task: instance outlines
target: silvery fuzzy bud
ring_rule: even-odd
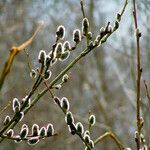
[[[94,43],[95,46],[96,44],[98,48],[101,44],[100,43],[100,41],[102,37],[99,35],[98,35],[95,40]]]
[[[70,105],[68,99],[65,97],[63,97],[60,102],[60,104],[61,108],[62,108],[66,111],[68,111],[70,107]]]
[[[90,135],[90,133],[87,129],[84,133],[85,134]]]
[[[65,27],[61,25],[57,28],[56,35],[57,40],[62,39],[64,38],[65,34]]]
[[[81,122],[78,122],[76,125],[76,127],[77,133],[82,134],[83,134],[84,130],[84,128]]]
[[[50,66],[52,66],[57,62],[57,58],[53,59],[52,59],[50,63]]]
[[[32,136],[38,136],[39,134],[39,126],[37,124],[33,124],[32,129]]]
[[[101,27],[100,30],[100,37],[103,37],[105,35],[105,31],[104,27]]]
[[[90,136],[88,134],[84,134],[84,137],[83,137],[86,143],[89,143],[90,141]]]
[[[82,21],[82,30],[83,34],[87,34],[88,33],[89,23],[88,19],[86,18],[85,17]]]
[[[15,136],[16,139],[14,140],[16,143],[20,143],[22,141],[20,136],[18,135]]]
[[[86,146],[84,150],[91,150],[87,147]]]
[[[94,41],[93,45],[99,47],[96,45],[99,45],[99,41],[98,40],[94,40]]]
[[[34,79],[36,78],[37,74],[35,70],[33,68],[30,73],[30,77]]]
[[[97,35],[95,40],[100,41],[101,39],[100,35],[98,35],[98,37]]]
[[[14,112],[17,113],[21,110],[20,109],[17,105],[14,109]]]
[[[112,33],[112,26],[110,24],[107,29],[108,34],[109,33]]]
[[[47,126],[47,137],[51,137],[50,136],[54,135],[54,129],[53,125],[49,123]]]
[[[55,49],[57,59],[58,58],[60,58],[63,52],[63,48],[62,43],[58,43]]]
[[[74,135],[76,132],[76,128],[74,123],[70,124],[72,125],[68,125],[68,129],[71,134]]]
[[[140,141],[143,143],[147,142],[146,141],[144,136],[141,132],[140,137]]]
[[[47,55],[46,58],[46,66],[49,66],[50,65],[50,61],[51,59],[49,55]]]
[[[88,32],[88,36],[87,34],[89,40],[93,39],[92,38],[92,33],[90,32]]]
[[[62,82],[67,82],[69,78],[69,77],[66,73],[62,78]]]
[[[117,13],[116,18],[116,19],[119,23],[121,20],[121,14]]]
[[[44,137],[47,135],[47,129],[44,127],[42,127],[39,132],[39,136]]]
[[[136,143],[139,139],[139,134],[136,130],[134,136]]]
[[[140,117],[140,128],[142,128],[144,123],[144,121],[143,117]]]
[[[66,51],[71,49],[70,43],[67,41],[65,41],[63,45],[64,51]]]
[[[60,58],[58,59],[61,61],[66,61],[64,60],[68,59],[69,55],[70,57],[70,52],[68,51],[64,51],[66,52],[62,53]]]
[[[46,52],[44,50],[40,50],[38,57],[39,63],[43,64],[44,65],[45,64],[46,56]]]
[[[13,99],[13,103],[12,107],[13,105],[13,110],[15,113],[20,111],[20,103],[18,99],[16,98]]]
[[[29,141],[27,143],[30,145],[34,145],[38,143],[39,141],[39,137],[33,137],[27,140]]]
[[[81,34],[79,29],[77,29],[73,31],[73,40],[77,43],[81,41]]]
[[[65,119],[66,123],[69,125],[73,124],[74,123],[74,119],[72,114],[69,110],[66,114]]]
[[[89,146],[93,149],[94,147],[94,143],[91,139],[89,142]]]
[[[7,125],[11,120],[10,116],[7,115],[4,120],[4,125]]]
[[[58,84],[53,87],[58,90],[61,89],[62,85],[60,84]]]
[[[54,51],[52,50],[51,50],[48,55],[52,61],[53,60],[56,58],[56,57],[56,47]]]
[[[115,30],[119,28],[119,22],[117,21],[116,20],[114,26]]]
[[[141,37],[142,35],[139,29],[137,27],[136,31],[136,35],[137,37]]]
[[[24,112],[20,112],[16,114],[17,118],[17,119],[19,122],[22,121],[23,117],[24,119]]]
[[[109,21],[107,25],[105,28],[105,34],[110,33],[112,32],[112,28]]]
[[[88,46],[91,50],[92,49],[94,45],[93,41],[90,41]]]
[[[58,97],[54,97],[54,102],[60,106],[60,99]]]
[[[9,129],[6,133],[7,136],[10,137],[14,136],[14,130],[13,129]]]
[[[28,125],[24,124],[23,124],[21,128],[28,128]]]
[[[46,70],[44,74],[44,78],[45,80],[49,80],[51,76],[51,71],[50,70]]]
[[[29,128],[27,127],[23,127],[20,132],[20,136],[21,138],[22,139],[26,138],[29,132]]]
[[[143,150],[149,150],[147,145],[144,145],[142,149]]]
[[[24,99],[23,97],[21,104],[23,105],[25,102],[26,107],[29,107],[31,104],[31,100],[30,97],[29,99],[27,95]]]
[[[126,150],[132,150],[132,149],[128,147],[126,148],[124,149]]]
[[[92,127],[95,123],[96,121],[95,115],[91,115],[89,118],[89,122]]]

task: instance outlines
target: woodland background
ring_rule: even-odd
[[[81,121],[86,127],[88,116],[90,111],[96,115],[97,122],[93,131],[92,137],[97,137],[107,131],[112,130],[127,147],[135,148],[134,135],[136,128],[135,98],[136,82],[136,55],[134,29],[131,1],[129,0],[129,4],[121,22],[120,27],[109,39],[102,47],[98,48],[91,53],[84,59],[79,62],[69,73],[70,79],[61,90],[57,92],[57,96],[61,97],[66,96],[70,101],[71,109],[75,116],[76,120]],[[48,52],[55,39],[55,33],[57,26],[63,24],[66,28],[66,36],[69,41],[72,39],[72,31],[76,28],[81,29],[82,14],[80,10],[80,3],[76,0],[0,0],[0,69],[2,69],[11,47],[20,44],[28,38],[35,30],[38,21],[44,20],[44,28],[39,32],[34,41],[28,49],[33,69],[38,66],[37,59],[39,50],[43,49]],[[67,150],[80,149],[84,149],[82,142],[77,136],[73,136],[69,133],[64,120],[64,116],[60,109],[52,101],[48,92],[34,107],[26,116],[23,121],[31,126],[36,122],[41,126],[50,122],[54,124],[55,130],[61,135],[41,141],[35,146],[32,147],[23,142],[19,144],[5,140],[0,146],[0,150],[9,149],[22,150],[37,149],[35,150],[45,149],[43,150],[53,149],[57,150],[62,149]],[[143,80],[146,80],[147,84],[150,85],[150,25],[150,0],[140,0],[138,4],[138,15],[139,27],[142,33],[141,44],[141,64],[143,69],[141,90],[142,96],[142,109],[143,117],[145,121],[144,125],[145,133],[150,133],[150,107],[147,98]],[[26,54],[23,52],[17,55],[11,71],[0,94],[0,109],[7,105],[7,103],[15,97],[22,99],[28,93],[33,82],[29,75],[30,71],[28,67]],[[85,10],[90,22],[90,28],[93,33],[99,33],[99,29],[107,23],[107,21],[113,22],[116,14],[123,4],[123,1],[115,0],[108,1],[104,0],[85,0]],[[86,46],[81,43],[68,60],[52,68],[53,77],[73,58]],[[96,146],[95,150],[101,149],[104,150],[114,150],[118,147],[108,138]],[[2,125],[4,118],[8,113],[13,113],[10,107],[0,116],[0,125]],[[147,144],[150,144],[150,138],[149,134],[145,134],[146,136]],[[21,127],[22,123],[19,123],[15,130]]]

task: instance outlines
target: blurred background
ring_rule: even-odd
[[[61,98],[65,96],[69,99],[71,110],[75,117],[75,122],[79,121],[83,123],[86,129],[88,127],[88,119],[89,111],[96,116],[96,124],[92,131],[92,137],[95,139],[107,131],[112,131],[116,134],[126,147],[130,147],[135,150],[134,134],[136,127],[136,112],[135,108],[136,104],[136,53],[134,27],[131,0],[127,8],[120,24],[120,28],[114,33],[104,45],[96,49],[74,66],[69,72],[69,80],[61,89],[54,93]],[[40,31],[32,43],[27,50],[31,59],[32,68],[35,69],[39,66],[37,59],[39,50],[43,49],[49,52],[55,40],[55,34],[56,30],[59,25],[64,25],[66,29],[66,35],[65,40],[72,42],[72,31],[77,28],[81,29],[82,15],[80,8],[80,0],[0,0],[0,71],[1,71],[12,46],[16,46],[22,43],[32,35],[36,28],[39,21],[44,21],[44,26]],[[51,98],[48,92],[41,99],[26,116],[23,121],[16,126],[15,131],[16,135],[24,122],[31,128],[34,123],[44,126],[49,123],[53,123],[55,130],[59,136],[40,141],[37,145],[32,147],[24,142],[17,144],[12,141],[5,140],[0,146],[0,150],[27,150],[31,149],[35,150],[49,150],[53,149],[58,150],[71,150],[84,149],[82,141],[76,136],[72,136],[69,132],[64,120],[64,115]],[[150,88],[150,36],[150,0],[140,0],[138,4],[138,19],[139,27],[142,33],[141,43],[141,63],[143,70],[141,84],[141,109],[144,120],[144,134],[146,139],[146,143],[150,145],[150,104],[147,98],[143,80],[146,80],[147,84]],[[27,95],[31,88],[33,81],[29,75],[30,71],[28,65],[26,52],[20,52],[15,58],[11,71],[6,80],[0,95],[0,111],[15,97],[21,99]],[[116,14],[122,7],[125,1],[113,0],[84,0],[86,16],[90,19],[90,28],[94,37],[99,33],[99,29],[109,21],[113,24]],[[53,78],[80,52],[85,48],[85,41],[83,41],[76,50],[72,52],[68,60],[62,63],[58,63],[51,68]],[[104,150],[114,150],[118,149],[114,142],[109,138],[107,138],[100,143],[95,148],[95,150],[101,149]],[[12,108],[8,107],[1,115],[0,120],[1,129],[6,115],[13,116]],[[42,90],[45,86],[41,86],[38,90]]]

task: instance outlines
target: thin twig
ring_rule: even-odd
[[[139,31],[138,26],[137,16],[136,7],[136,0],[133,0],[133,14],[135,27],[136,37],[136,41],[137,57],[137,77],[136,92],[136,113],[137,125],[137,129],[139,136],[141,131],[140,124],[140,88],[141,84],[140,84],[142,69],[141,70],[140,54],[140,42],[139,44],[140,40],[141,34]],[[141,149],[140,148],[140,140],[139,137],[136,143],[137,143],[137,150]]]
[[[27,53],[25,49],[24,52],[26,53],[27,59],[27,63],[30,73],[32,70],[31,60],[28,52]]]
[[[14,140],[12,141],[18,140],[18,138],[14,136],[13,137],[5,135],[2,135],[2,137],[7,139]],[[57,134],[59,133],[56,133],[51,136],[37,136],[38,139],[42,139],[49,138],[55,136],[59,135]],[[33,137],[34,137],[36,136],[28,135],[28,136],[20,140],[26,141]]]
[[[145,80],[144,81],[145,88],[146,90],[146,94],[149,101],[150,103],[150,97],[147,84]]]
[[[85,18],[85,14],[84,9],[83,0],[80,0],[81,10],[83,17],[84,18]]]
[[[113,132],[109,131],[111,132],[107,132],[97,138],[94,142],[95,146],[97,144],[105,138],[108,137],[112,138],[115,142],[120,150],[124,150],[124,146],[123,145]]]
[[[43,81],[45,85],[49,90],[48,90],[51,95],[52,98],[54,98],[54,95],[52,91],[50,90],[46,81]]]
[[[15,47],[11,47],[13,48],[11,49],[8,57],[6,63],[5,61],[4,67],[0,76],[0,90],[1,90],[4,83],[6,77],[10,71],[13,61],[15,57],[19,52],[23,50],[32,43],[34,38],[35,38],[36,35],[39,31],[43,24],[41,23],[40,23],[34,33],[29,39],[19,46]]]

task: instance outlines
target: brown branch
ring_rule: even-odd
[[[10,51],[7,61],[5,62],[3,70],[0,77],[0,90],[1,90],[4,83],[4,81],[6,77],[10,71],[13,61],[15,57],[19,52],[23,50],[32,43],[33,40],[40,29],[42,27],[43,23],[40,23],[37,28],[35,32],[34,33],[31,38],[30,38],[22,44],[20,46],[16,47],[13,46]]]
[[[146,94],[149,101],[150,103],[150,97],[148,89],[148,87],[145,80],[144,81],[145,88],[146,90]]]
[[[85,13],[83,4],[83,0],[80,0],[81,9],[83,17],[84,19],[85,17]]]
[[[120,150],[124,150],[124,146],[123,145],[120,141],[116,136],[115,134],[110,131],[108,132],[107,132],[97,138],[94,142],[95,145],[102,141],[104,138],[109,137],[113,139],[117,145]]]
[[[133,14],[135,27],[136,35],[136,41],[137,57],[137,77],[136,92],[136,113],[137,125],[137,129],[139,136],[141,131],[140,124],[140,90],[141,82],[140,84],[142,69],[141,70],[140,54],[140,45],[139,40],[140,42],[141,33],[139,32],[137,19],[136,4],[136,0],[133,0]],[[140,141],[139,139],[136,141],[137,145],[137,150],[141,149],[140,148]]]
[[[14,136],[10,137],[12,136],[2,135],[1,137],[6,139],[13,140],[13,141],[18,140],[18,138]],[[53,134],[53,135],[49,137],[50,136],[38,136],[37,137],[39,140],[42,139],[48,138],[56,136],[58,136],[58,133],[57,133]],[[36,137],[36,136],[28,135],[28,136],[20,140],[26,141],[30,139],[31,138]]]

